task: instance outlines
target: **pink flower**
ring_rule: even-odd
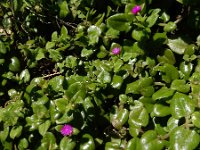
[[[66,124],[62,127],[61,132],[61,134],[64,136],[68,136],[72,135],[73,131],[73,127],[70,125],[66,125]]]
[[[138,12],[142,11],[141,10],[141,6],[137,5],[133,7],[131,11],[135,16]]]
[[[120,48],[116,47],[112,49],[112,54],[116,55],[120,54],[121,51]]]

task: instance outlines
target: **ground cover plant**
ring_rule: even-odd
[[[172,150],[187,150],[200,149],[200,31],[200,0],[167,0],[163,1],[155,0],[33,0],[1,0],[0,5],[0,149],[9,150],[70,150],[74,149],[87,150],[101,149],[112,150],[161,150],[165,149]]]

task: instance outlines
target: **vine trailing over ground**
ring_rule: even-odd
[[[156,0],[108,0],[104,1],[82,0],[3,0],[0,4],[0,114],[0,149],[19,150],[31,149],[46,150],[98,149],[155,150],[169,149],[174,150],[185,150],[198,149],[200,141],[200,90],[200,32],[200,0],[167,0],[163,2]]]

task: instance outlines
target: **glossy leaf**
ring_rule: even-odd
[[[171,101],[170,106],[171,112],[173,117],[177,118],[186,117],[193,113],[195,108],[195,104],[193,100],[188,96],[184,94],[176,92]]]
[[[81,141],[80,150],[95,150],[95,146],[94,141],[92,136],[88,134],[84,134],[82,137]]]
[[[39,149],[46,149],[50,148],[53,149],[57,149],[58,147],[56,143],[56,139],[54,135],[55,134],[50,133],[52,132],[47,132],[43,137],[41,141],[41,147],[40,145]]]
[[[20,80],[23,80],[25,84],[26,83],[30,81],[30,74],[28,69],[23,70],[20,74]]]
[[[159,9],[154,9],[151,14],[147,19],[146,21],[148,25],[148,27],[152,27],[156,22],[159,16],[160,15],[158,15],[161,10]]]
[[[119,145],[119,143],[115,142],[107,142],[105,146],[105,150],[120,150],[121,149]]]
[[[108,26],[111,27],[116,30],[123,31],[127,31],[129,30],[131,26],[130,27],[132,16],[131,14],[131,16],[129,15],[124,14],[120,13],[122,14],[118,13],[120,14],[116,14],[108,18],[107,21]]]
[[[164,148],[165,144],[164,142],[158,139],[157,140],[157,135],[156,131],[152,130],[149,130],[143,134],[138,145],[136,150],[142,150],[140,149],[147,150],[162,150]]]
[[[2,41],[0,41],[0,53],[2,54],[6,54],[7,50],[6,47]]]
[[[14,56],[14,57],[11,58],[11,63],[9,65],[9,70],[13,72],[19,72],[20,70],[20,66],[21,68],[20,62],[18,58]]]
[[[23,139],[20,139],[18,146],[19,149],[22,150],[20,149],[24,150],[22,149],[27,149],[29,145],[29,143],[27,139],[25,138],[21,138]]]
[[[89,45],[93,45],[97,43],[98,43],[99,39],[99,37],[101,34],[101,29],[99,27],[92,25],[94,26],[90,26],[87,31],[88,32],[89,44]]]
[[[121,89],[120,88],[123,82],[123,78],[121,76],[115,75],[114,74],[111,84],[113,88]]]
[[[171,146],[170,144],[170,149],[176,150],[185,149],[183,150],[188,150],[195,149],[198,145],[200,141],[200,137],[199,134],[195,133],[197,132],[193,130],[186,129],[183,127],[178,127],[174,129],[170,135],[170,140]]]
[[[68,5],[66,1],[62,1],[60,5],[59,4],[60,9],[59,16],[62,18],[64,18],[68,15],[69,11]]]
[[[167,122],[167,131],[171,132],[173,129],[179,126],[179,119],[173,118],[175,117],[170,117]]]
[[[0,140],[2,141],[6,141],[7,138],[9,134],[9,127],[4,127],[2,131],[0,131]],[[1,119],[1,115],[0,117]]]
[[[45,48],[48,49],[53,49],[55,46],[55,42],[47,42]]]
[[[192,117],[191,119],[193,124],[197,127],[200,128],[200,112],[196,111],[192,114],[191,118]]]
[[[153,110],[153,112],[151,114],[152,118],[153,116],[160,117],[164,117],[171,114],[170,109],[170,107],[162,105],[163,104],[155,104]]]
[[[88,57],[93,54],[93,50],[83,49],[81,52],[81,57]]]
[[[39,126],[39,132],[42,136],[45,135],[51,124],[52,123],[48,120],[45,121],[45,122],[40,125]]]
[[[172,96],[173,96],[174,92],[175,91],[166,87],[163,87],[161,88],[152,95],[152,99],[155,100],[159,100],[168,98]]]
[[[174,54],[170,49],[166,49],[164,52],[164,55],[160,56],[158,54],[157,58],[159,62],[168,63],[173,65],[177,62],[176,61]]]
[[[57,76],[53,78],[49,81],[48,85],[49,83],[50,90],[58,92],[63,90],[63,86],[64,78],[63,76]]]
[[[135,150],[136,148],[136,147],[138,140],[137,138],[133,138],[129,140],[126,147],[126,150]]]
[[[134,82],[127,84],[126,90],[126,94],[127,93],[139,94],[142,87],[143,88],[150,86],[153,82],[152,78],[148,77],[150,78],[142,78]]]
[[[172,22],[168,22],[164,27],[164,31],[167,32],[173,32],[177,27],[176,23]]]
[[[186,48],[188,45],[183,39],[179,37],[180,38],[174,39],[168,39],[168,45],[170,49],[174,52],[178,54],[184,54],[184,52]]]
[[[178,91],[178,92],[187,93],[190,91],[190,85],[185,83],[187,82],[184,80],[179,80],[177,79],[173,81],[171,85],[171,89]]]
[[[112,120],[112,125],[117,129],[123,128],[121,127],[127,122],[129,114],[129,111],[126,109],[122,109],[120,110],[119,111],[116,115],[115,119]]]
[[[23,127],[21,126],[15,126],[17,127],[13,127],[10,132],[10,137],[13,139],[18,138],[22,133],[22,131]]]
[[[141,126],[146,126],[148,124],[149,120],[149,116],[146,110],[141,102],[135,102],[135,106],[133,106],[131,112],[130,110],[129,118],[128,122],[130,126],[140,127]]]
[[[60,150],[73,150],[75,148],[76,144],[76,142],[72,140],[72,139],[67,137],[63,137],[61,141],[60,142],[60,146],[59,144]]]

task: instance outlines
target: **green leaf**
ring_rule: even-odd
[[[15,57],[12,57],[10,61],[12,62],[9,64],[9,70],[13,72],[19,72],[20,70],[20,62],[18,58],[14,56]]]
[[[58,32],[56,31],[54,31],[51,36],[51,40],[54,42],[56,42],[58,39]]]
[[[88,57],[93,54],[94,51],[93,50],[89,50],[84,48],[81,52],[81,57]]]
[[[172,96],[173,96],[174,92],[175,91],[166,87],[163,87],[161,88],[152,95],[152,99],[155,100],[159,100],[168,98]]]
[[[164,27],[164,31],[167,32],[173,32],[177,27],[176,23],[170,21],[170,22],[167,23]]]
[[[73,150],[75,148],[76,144],[77,143],[70,138],[68,137],[63,137],[61,141],[60,142],[60,146],[59,144],[60,150]]]
[[[23,4],[21,0],[13,0],[13,7],[15,12],[16,10],[16,12],[20,9]]]
[[[129,140],[126,147],[126,150],[135,150],[137,145],[138,139],[137,138],[133,138]]]
[[[168,44],[167,44],[172,51],[178,54],[184,54],[184,52],[188,45],[180,36],[179,38],[173,39],[168,39]]]
[[[165,12],[164,11],[160,17],[160,20],[161,18],[164,22],[168,22],[170,20],[170,16]]]
[[[84,134],[81,139],[80,148],[78,149],[83,150],[95,150],[95,144],[93,138],[90,134]]]
[[[195,108],[195,102],[188,96],[184,94],[176,92],[171,101],[170,106],[171,112],[173,117],[176,118],[186,117],[193,113]]]
[[[200,35],[197,36],[197,41],[196,42],[199,47],[200,45]]]
[[[152,27],[156,22],[157,21],[159,16],[159,11],[160,13],[161,9],[154,9],[151,14],[147,19],[146,21],[148,25],[148,27]]]
[[[57,76],[53,78],[48,82],[50,83],[48,83],[50,90],[58,92],[61,91],[63,91],[63,87],[64,77],[62,76]]]
[[[30,74],[28,69],[24,69],[20,74],[20,80],[23,80],[24,83],[26,83],[30,81]]]
[[[132,38],[135,39],[135,40],[141,42],[139,41],[144,41],[148,39],[149,39],[150,33],[150,29],[146,28],[148,29],[134,29],[132,32]]]
[[[177,90],[176,91],[184,93],[188,93],[190,90],[190,85],[185,83],[187,82],[185,80],[181,80],[177,79],[175,80],[173,80],[172,84],[171,82],[171,87],[169,87],[173,90]]]
[[[162,76],[162,80],[166,82],[167,83],[169,83],[174,80],[179,78],[179,73],[177,69],[177,68],[170,64],[166,63],[162,66],[155,66],[153,69],[153,71],[160,71]]]
[[[59,15],[61,18],[65,18],[69,13],[69,8],[67,2],[68,1],[65,1],[61,2],[60,6],[59,4],[60,10]]]
[[[93,25],[89,27],[87,31],[88,32],[89,44],[89,45],[93,45],[97,43],[98,43],[99,39],[99,37],[101,34],[101,29],[98,27]]]
[[[53,49],[55,46],[55,42],[47,42],[45,47],[48,51],[48,49]]]
[[[127,122],[129,114],[129,111],[126,109],[120,109],[118,113],[114,115],[116,115],[116,116],[112,121],[112,125],[117,129],[121,129],[123,125]]]
[[[164,44],[166,44],[167,40],[167,37],[165,32],[161,33],[158,33],[158,32],[154,34],[153,37],[153,45],[154,47],[158,47]]]
[[[46,53],[45,49],[41,48],[40,47],[37,53],[36,58],[35,58],[37,61],[42,59],[45,58],[45,53]]]
[[[171,114],[170,107],[162,105],[163,104],[155,104],[153,110],[152,114],[151,112],[151,117],[155,117],[153,116],[160,117],[164,117]]]
[[[116,72],[120,71],[120,69],[123,65],[124,64],[122,60],[120,59],[116,59],[118,60],[114,62],[114,72]]]
[[[118,37],[120,33],[121,32],[112,28],[109,28],[107,32],[106,33],[106,37],[109,38],[113,39],[118,38]]]
[[[111,85],[113,88],[120,89],[121,86],[123,82],[123,78],[121,76],[115,75],[114,75],[112,80]]]
[[[103,58],[107,56],[108,54],[108,52],[103,44],[102,46],[101,44],[100,49],[100,50],[97,55],[98,58]]]
[[[2,41],[0,41],[0,53],[2,54],[6,54],[7,50],[6,47]]]
[[[62,53],[57,50],[50,49],[48,50],[49,54],[49,58],[52,58],[53,61],[57,62],[62,60],[63,59],[63,55],[61,54]]]
[[[164,52],[164,55],[160,56],[159,54],[157,57],[158,61],[160,62],[167,63],[173,65],[177,62],[176,61],[174,54],[170,49],[166,49]]]
[[[117,142],[107,142],[105,145],[105,150],[120,150],[121,148],[120,149],[120,144]]]
[[[183,62],[180,63],[180,70],[184,79],[187,80],[188,80],[190,76],[193,69],[193,63],[191,63],[183,61]]]
[[[70,56],[66,57],[65,62],[65,66],[69,68],[73,68],[77,66],[78,64],[77,65],[78,61],[77,63],[77,58],[73,56],[69,55]]]
[[[19,150],[23,150],[28,148],[29,144],[28,140],[25,138],[21,138],[23,139],[20,139],[18,146]]]
[[[144,87],[140,89],[141,96],[142,95],[146,97],[151,97],[152,95],[155,91],[154,92],[154,87],[152,86],[146,86],[148,87]]]
[[[196,111],[192,114],[191,118],[192,122],[194,125],[195,126],[199,128],[200,128],[200,112]]]
[[[200,137],[198,133],[197,134],[195,130],[192,130],[186,129],[183,126],[179,127],[178,127],[174,129],[170,135],[170,149],[177,150],[182,150],[180,149],[188,150],[192,150],[196,148],[199,144],[200,140]]]
[[[152,130],[149,130],[145,132],[142,136],[139,143],[138,144],[136,150],[162,150],[164,148],[165,144],[165,142],[161,140],[160,141],[157,137],[157,135],[156,131]]]
[[[45,105],[41,105],[40,103],[34,102],[31,106],[33,110],[34,115],[37,115],[39,119],[40,118],[47,118],[49,116],[47,108],[46,109]]]
[[[74,81],[73,83],[69,83],[69,87],[68,88],[65,92],[65,94],[67,97],[68,98],[72,100],[77,101],[77,99],[81,99],[83,100],[85,98],[86,94],[86,86],[84,82],[79,80]]]
[[[41,146],[37,149],[39,150],[50,149],[54,150],[52,149],[58,149],[58,147],[56,143],[56,139],[53,133],[49,132],[47,132],[43,137],[41,141]]]
[[[116,14],[108,18],[107,21],[108,26],[116,30],[121,31],[126,31],[130,30],[131,26],[132,25],[130,25],[133,18],[133,17],[134,16],[121,13],[117,13],[119,14]]]
[[[21,126],[13,126],[10,132],[10,137],[13,139],[17,138],[21,135],[23,127]]]
[[[110,83],[111,81],[111,76],[109,72],[103,70],[103,71],[100,72],[97,77],[97,81],[101,83]]]
[[[179,126],[179,119],[173,118],[175,117],[170,117],[167,122],[167,131],[170,132],[174,129]]]
[[[2,131],[0,131],[0,141],[6,141],[7,138],[9,134],[9,126],[5,127],[4,127]],[[2,117],[1,114],[0,112],[0,114],[0,122]]]
[[[147,78],[142,78],[134,82],[127,84],[126,90],[126,94],[131,93],[136,94],[140,94],[140,90],[143,88],[145,88],[151,85],[152,85],[153,81],[154,80],[150,77],[145,77]]]
[[[0,65],[1,65],[5,63],[5,59],[0,59]]]
[[[141,126],[147,126],[149,122],[149,116],[147,110],[146,110],[141,102],[137,102],[136,100],[135,104],[136,105],[132,107],[129,115],[129,119],[128,122],[130,126],[140,127]]]
[[[51,121],[50,120],[46,120],[45,122],[40,125],[39,126],[39,132],[43,137],[45,135],[51,124]]]
[[[61,98],[54,100],[56,107],[57,110],[63,113],[66,111],[66,108],[69,103],[68,99],[64,98]]]
[[[139,134],[141,130],[141,127],[129,126],[129,134],[133,137],[137,137]]]

